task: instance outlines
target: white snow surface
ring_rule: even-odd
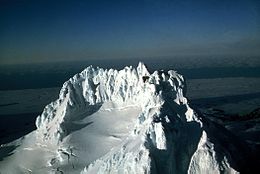
[[[188,106],[188,101],[185,97],[185,85],[184,78],[173,70],[166,72],[162,70],[149,73],[144,64],[140,62],[137,68],[127,67],[120,71],[111,69],[107,70],[90,66],[64,83],[58,99],[46,106],[43,112],[36,120],[37,129],[24,137],[8,144],[2,145],[1,148],[11,149],[10,153],[0,161],[0,173],[79,173],[83,174],[94,173],[154,173],[176,173],[180,174],[185,173],[236,173],[225,157],[221,160],[217,159],[213,143],[207,138],[207,134],[203,129],[203,123],[192,109]]]

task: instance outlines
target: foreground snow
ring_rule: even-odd
[[[150,74],[141,62],[137,68],[127,67],[120,71],[89,67],[69,80],[65,82],[60,92],[59,99],[48,105],[36,121],[37,130],[16,141],[0,147],[6,151],[6,155],[0,163],[1,172],[6,173],[96,173],[224,173],[232,173],[236,172],[230,164],[230,156],[227,151],[220,152],[215,149],[216,144],[210,141],[204,123],[189,106],[185,94],[185,85],[183,77],[174,71],[156,71]],[[221,143],[216,145],[220,147]]]

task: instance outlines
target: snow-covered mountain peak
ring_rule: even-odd
[[[108,102],[112,102],[119,107],[127,105],[135,105],[145,109],[162,104],[167,97],[179,103],[186,103],[187,101],[183,96],[183,92],[184,85],[182,76],[173,71],[166,72],[160,71],[156,71],[151,75],[143,63],[139,63],[136,69],[131,67],[126,67],[122,70],[118,71],[119,70],[96,68],[90,66],[64,83],[59,96],[58,100],[46,106],[41,116],[36,119],[37,131],[42,139],[50,139],[61,140],[69,134],[66,130],[70,121],[78,120],[73,112],[79,108],[89,109],[89,112],[104,103]]]
[[[37,130],[25,137],[20,144],[18,152],[8,158],[4,165],[4,171],[16,173],[30,171],[41,173],[51,173],[55,172],[66,173],[164,173],[220,173],[224,171],[235,172],[226,159],[217,159],[213,143],[209,141],[202,121],[189,106],[188,101],[185,97],[186,88],[184,78],[173,70],[167,71],[160,70],[150,73],[143,63],[139,63],[137,68],[129,67],[119,70],[97,68],[90,66],[64,83],[57,100],[46,106],[43,112],[36,120]],[[28,161],[21,160],[24,156],[28,157]],[[13,165],[18,165],[14,169]]]

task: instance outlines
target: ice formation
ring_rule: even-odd
[[[215,144],[209,140],[203,121],[198,116],[188,105],[188,101],[185,97],[185,82],[182,76],[172,70],[166,72],[162,70],[149,73],[144,64],[140,63],[137,68],[127,67],[120,71],[111,69],[107,70],[90,66],[64,83],[58,99],[45,107],[44,111],[36,120],[37,129],[23,138],[9,144],[5,147],[13,147],[13,153],[0,162],[0,168],[3,173],[79,173],[83,174],[94,173],[164,173],[196,173],[200,174],[215,173],[237,173],[229,163],[229,154],[220,158],[215,148]]]

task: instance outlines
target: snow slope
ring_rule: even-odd
[[[215,148],[216,144],[210,141],[204,123],[188,105],[188,101],[185,97],[186,89],[184,78],[173,70],[166,72],[162,70],[149,73],[144,64],[140,63],[137,68],[127,67],[120,71],[111,69],[107,70],[90,66],[64,83],[58,99],[46,106],[42,114],[36,120],[37,130],[11,143],[1,146],[1,153],[5,154],[0,162],[0,172],[5,173],[123,173],[206,173],[237,173],[230,162],[230,155],[228,151],[218,152]]]

